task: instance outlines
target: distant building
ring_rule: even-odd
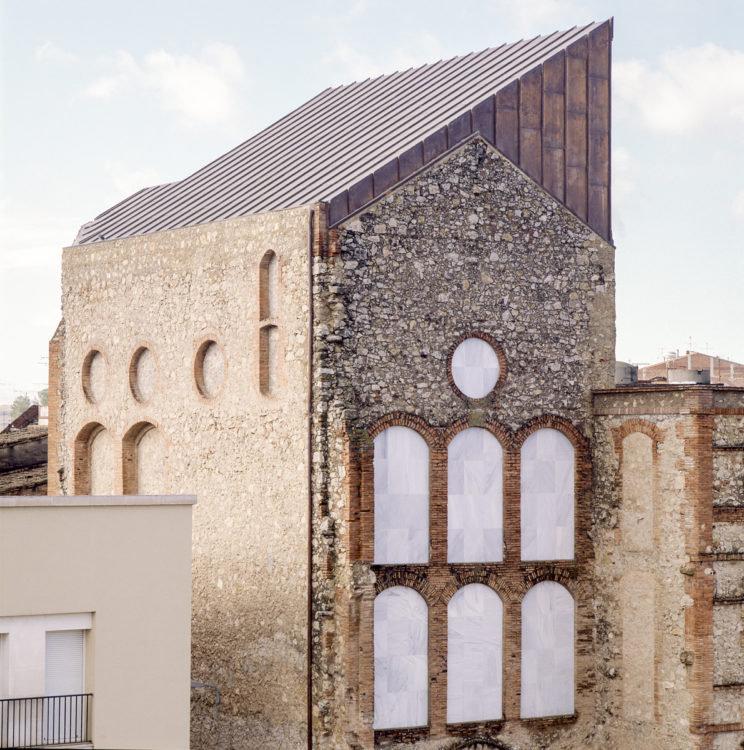
[[[0,497],[0,748],[23,748],[72,745],[101,750],[187,750],[189,746],[191,535],[193,496],[109,497],[10,497]]]
[[[8,404],[0,404],[0,430],[2,430],[12,421],[11,414],[12,406]]]
[[[732,361],[721,357],[688,350],[682,355],[671,351],[664,361],[653,364],[638,366],[638,378],[642,381],[647,381],[659,378],[666,379],[668,370],[710,370],[710,383],[729,386],[744,387],[744,364]]]
[[[46,406],[32,405],[3,429],[0,433],[0,495],[47,495],[48,410]]]
[[[63,319],[50,345],[49,491],[65,495],[198,493],[193,539],[192,679],[221,691],[219,728],[201,691],[192,706],[193,750],[264,748],[332,750],[598,749],[731,750],[744,741],[744,648],[744,389],[705,384],[634,384],[615,386],[615,253],[610,228],[610,21],[330,89],[185,180],[142,190],[84,225],[62,258]]]

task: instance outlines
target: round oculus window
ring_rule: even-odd
[[[493,390],[499,378],[500,370],[498,355],[492,346],[481,338],[473,337],[465,340],[458,345],[452,357],[451,366],[452,377],[457,388],[466,396],[473,399],[479,399],[484,397]]]

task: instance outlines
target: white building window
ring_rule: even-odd
[[[447,703],[447,723],[502,719],[502,662],[503,606],[501,599],[492,589],[482,584],[470,584],[457,591],[448,604]]]
[[[45,694],[49,696],[78,694],[84,692],[84,630],[60,630],[46,632],[45,669]]]
[[[531,588],[527,593],[522,604],[522,662],[521,685],[521,717],[526,718],[572,714],[574,710],[574,601],[568,590],[556,582],[544,581]]]
[[[499,562],[503,560],[503,450],[498,440],[487,430],[480,428],[469,428],[455,435],[448,448],[448,561],[457,563],[474,562]]]
[[[413,589],[401,585],[384,590],[375,598],[374,609],[374,729],[414,727],[428,724],[428,608],[424,599]]]
[[[532,433],[521,446],[521,560],[547,560],[572,559],[574,555],[574,447],[564,434],[555,429],[545,428]]]
[[[375,530],[374,559],[376,564],[427,563],[429,558],[429,450],[426,441],[414,430],[401,426],[393,426],[380,433],[374,440],[374,523]]]

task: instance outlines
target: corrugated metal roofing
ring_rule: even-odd
[[[81,227],[74,244],[128,237],[328,200],[443,126],[601,25],[595,23],[455,58],[325,90],[283,118],[183,180],[140,190]]]

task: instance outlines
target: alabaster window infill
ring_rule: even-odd
[[[116,459],[114,441],[111,435],[106,429],[101,427],[93,435],[88,445],[89,475],[89,495],[111,495],[115,494]]]
[[[498,440],[487,430],[480,428],[468,428],[455,436],[448,446],[448,562],[498,562],[503,560],[503,450]]]
[[[555,429],[545,428],[532,433],[525,441],[521,450],[521,556],[523,560],[545,560],[572,559],[574,555],[574,449],[567,437]]]
[[[498,357],[492,346],[482,339],[475,337],[464,340],[456,349],[452,358],[451,367],[453,380],[458,389],[469,398],[482,398],[492,391],[499,379],[500,367]]]
[[[161,432],[153,426],[144,428],[137,439],[135,448],[136,472],[136,478],[137,486],[135,492],[139,495],[157,495],[166,493],[165,480],[166,447],[165,440]]]
[[[428,724],[428,608],[423,598],[410,587],[396,586],[385,590],[376,597],[374,604],[374,718],[373,725],[375,729],[401,728],[422,726]]]
[[[415,431],[407,427],[395,426],[382,431],[374,440],[374,525],[375,529],[374,560],[377,564],[427,563],[429,558],[429,450],[426,441]]]
[[[502,719],[502,659],[503,605],[501,599],[492,589],[482,584],[470,584],[457,591],[448,604],[447,701],[447,722],[452,723]]]
[[[83,390],[88,401],[93,404],[97,403],[102,399],[105,392],[107,377],[107,367],[105,359],[101,352],[93,349],[86,357],[83,364]]]
[[[197,386],[201,395],[207,398],[214,398],[222,388],[225,371],[225,364],[223,352],[219,345],[214,341],[206,341],[200,347],[197,353],[195,364],[195,375]]]
[[[526,718],[573,714],[574,709],[574,601],[569,591],[556,582],[544,581],[529,590],[522,603],[522,659],[521,682],[521,717]]]
[[[157,366],[154,355],[150,349],[146,347],[142,347],[135,353],[130,373],[130,386],[133,394],[136,400],[143,403],[149,401],[154,392],[157,380]]]

